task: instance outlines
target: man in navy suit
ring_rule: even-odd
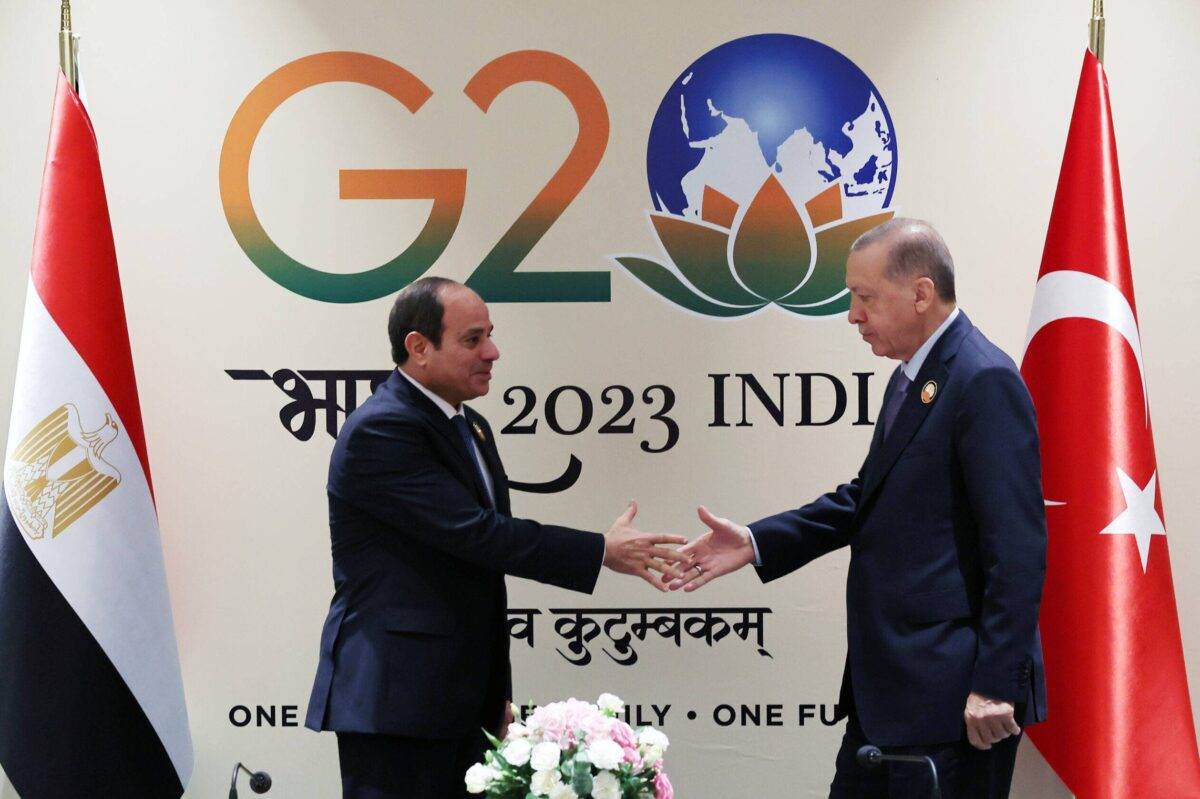
[[[852,295],[849,317],[876,355],[902,361],[889,381],[871,447],[856,478],[807,505],[743,526],[698,509],[710,531],[683,550],[693,556],[687,575],[670,586],[690,590],[753,562],[763,582],[779,579],[825,553],[850,546],[846,604],[848,651],[838,705],[848,720],[829,796],[839,799],[892,799],[930,796],[930,779],[925,765],[886,765],[874,771],[859,767],[854,754],[868,742],[886,753],[931,756],[938,767],[943,797],[1007,797],[1022,725],[1044,720],[1046,708],[1037,620],[1045,567],[1045,525],[1036,419],[1030,396],[1013,361],[984,337],[955,305],[953,261],[941,237],[927,223],[897,218],[861,236],[847,260],[846,283]]]
[[[346,421],[332,453],[327,487],[335,590],[321,639],[319,663],[306,718],[308,728],[337,731],[344,799],[443,799],[465,795],[464,773],[482,759],[486,746],[482,728],[500,736],[513,715],[505,573],[587,593],[592,592],[602,566],[639,577],[665,591],[657,575],[680,574],[670,563],[686,558],[663,544],[687,542],[680,536],[648,536],[631,527],[637,506],[632,503],[604,535],[512,517],[507,480],[487,420],[463,403],[487,393],[498,353],[486,305],[471,289],[444,278],[423,278],[400,292],[388,320],[395,373]]]

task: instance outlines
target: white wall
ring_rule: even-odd
[[[406,246],[425,218],[419,203],[348,203],[337,200],[336,169],[343,167],[464,167],[469,170],[467,204],[456,236],[432,273],[463,279],[564,157],[577,128],[565,103],[546,87],[513,88],[485,117],[460,92],[478,67],[513,49],[542,48],[565,55],[589,73],[604,95],[613,130],[593,181],[525,261],[524,269],[609,269],[611,252],[659,253],[646,225],[645,147],[649,123],[666,88],[693,59],[720,43],[755,32],[789,32],[821,40],[854,60],[881,90],[893,116],[900,148],[896,209],[934,221],[955,253],[961,304],[994,342],[1019,357],[1087,32],[1088,3],[858,1],[742,4],[441,4],[424,8],[381,2],[209,2],[184,6],[139,0],[75,8],[120,260],[197,758],[189,797],[218,794],[236,759],[273,772],[280,796],[332,796],[338,791],[335,740],[297,728],[235,729],[227,715],[236,704],[305,705],[331,586],[323,489],[330,439],[295,442],[274,418],[283,398],[270,384],[230,381],[225,368],[387,368],[386,299],[351,305],[321,304],[287,292],[258,273],[232,238],[218,196],[218,155],[232,113],[256,82],[292,59],[327,50],[358,50],[391,59],[423,78],[435,95],[415,118],[363,86],[323,86],[292,99],[268,122],[254,154],[251,188],[265,224],[289,253],[348,272],[375,264]],[[508,385],[553,386],[668,383],[680,392],[681,444],[669,454],[648,457],[624,437],[505,437],[500,443],[510,474],[527,480],[555,474],[573,451],[585,460],[584,478],[566,494],[515,496],[516,513],[600,530],[636,495],[646,529],[699,533],[692,508],[702,500],[724,515],[747,520],[801,502],[854,473],[867,446],[868,428],[710,430],[708,372],[871,371],[888,374],[842,322],[800,320],[775,310],[737,323],[702,320],[672,308],[614,268],[611,304],[497,304],[491,308],[504,354],[493,393],[477,404],[498,429],[514,415],[501,396]],[[1200,126],[1198,5],[1184,0],[1109,4],[1107,57],[1140,319],[1186,661],[1194,679],[1200,666],[1199,497],[1187,487],[1200,468],[1200,442],[1190,400],[1200,388],[1191,326],[1200,288],[1193,262],[1191,207],[1200,179],[1192,132]],[[738,574],[685,602],[697,606],[770,606],[769,661],[746,647],[676,648],[646,643],[638,666],[616,667],[600,654],[586,670],[566,665],[544,619],[536,649],[514,648],[518,696],[542,700],[614,690],[631,700],[708,708],[717,702],[833,702],[844,652],[844,555],[835,555],[774,586]],[[0,4],[0,91],[5,154],[0,171],[0,375],[13,374],[56,67],[57,3]],[[672,719],[670,767],[682,797],[731,796],[751,769],[765,796],[824,796],[841,731],[818,727],[728,731],[706,721]],[[510,589],[513,607],[684,605],[607,574],[590,600],[514,579]],[[1023,746],[1014,796],[1068,796],[1032,747]],[[0,377],[0,418],[8,418],[12,381]]]

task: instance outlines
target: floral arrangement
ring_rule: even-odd
[[[536,796],[552,799],[673,799],[674,792],[663,766],[663,757],[670,743],[666,735],[649,726],[636,731],[617,716],[625,709],[619,697],[605,693],[593,704],[573,699],[538,707],[522,721],[511,723],[503,741],[489,735],[493,749],[485,754],[485,762],[473,765],[464,776],[468,792],[503,799],[529,799]]]

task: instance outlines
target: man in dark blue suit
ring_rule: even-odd
[[[887,753],[929,756],[936,762],[945,798],[1007,797],[1022,725],[1044,720],[1046,708],[1037,620],[1045,567],[1045,527],[1037,430],[1031,398],[1013,361],[984,337],[955,305],[953,262],[941,237],[927,223],[897,218],[863,235],[851,248],[845,279],[852,296],[849,318],[877,355],[902,361],[888,383],[878,424],[864,464],[854,479],[807,505],[743,526],[699,510],[710,531],[683,550],[693,557],[687,575],[670,586],[690,590],[753,562],[764,583],[784,576],[822,555],[849,545],[850,561],[847,583],[847,654],[839,705],[848,720],[829,796],[839,799],[892,799],[930,796],[930,780],[926,766],[889,765],[871,772],[856,763],[856,750],[869,742]]]
[[[444,278],[423,278],[400,292],[389,317],[389,336],[397,369],[347,421],[333,449],[327,486],[335,590],[321,639],[319,663],[305,722],[310,729],[337,731],[344,799],[444,799],[465,796],[464,772],[483,757],[486,746],[482,728],[500,736],[513,715],[505,575],[510,574],[586,593],[592,592],[602,566],[642,578],[665,591],[657,575],[680,574],[669,564],[686,558],[663,544],[687,542],[680,536],[648,536],[633,529],[633,502],[604,535],[515,518],[511,514],[507,479],[487,420],[463,403],[487,393],[498,353],[486,305],[471,289]]]

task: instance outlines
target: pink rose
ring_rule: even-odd
[[[609,734],[613,741],[624,747],[628,747],[637,748],[636,734],[628,724],[620,720],[615,720],[611,727]]]
[[[642,766],[642,759],[638,750],[637,738],[636,734],[628,724],[623,721],[617,720],[612,724],[609,734],[613,741],[619,745],[624,752],[624,761],[634,765],[635,770],[639,770]]]
[[[565,750],[579,743],[577,735],[581,732],[598,731],[602,727],[607,727],[608,721],[592,704],[571,698],[565,702],[550,703],[535,710],[529,721],[530,726],[540,730],[542,740],[556,743]]]
[[[566,728],[565,719],[555,706],[558,702],[537,708],[531,716],[531,725],[537,729],[542,741],[558,743],[564,736]]]
[[[585,736],[589,744],[604,739],[611,739],[611,735],[612,719],[604,716],[597,716],[586,721],[584,728]]]
[[[673,788],[665,772],[661,771],[657,771],[654,781],[655,795],[655,799],[674,799]]]

